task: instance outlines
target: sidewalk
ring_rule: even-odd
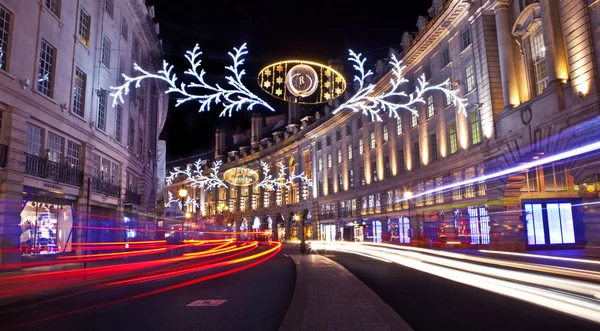
[[[408,324],[389,306],[369,288],[341,265],[325,257],[315,254],[301,255],[297,248],[287,247],[282,252],[288,254],[295,264],[297,275],[295,292],[288,310],[279,330],[283,331],[302,330],[374,330],[412,330]]]

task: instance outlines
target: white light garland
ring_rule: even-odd
[[[398,110],[405,109],[418,116],[418,111],[414,107],[418,104],[427,104],[423,97],[427,93],[436,90],[443,92],[457,108],[457,112],[461,113],[466,116],[466,103],[467,99],[458,97],[458,90],[451,90],[446,88],[449,80],[437,85],[430,85],[426,80],[425,73],[418,80],[418,85],[415,91],[409,95],[405,92],[398,89],[409,80],[403,77],[405,68],[393,53],[390,62],[393,67],[392,72],[394,77],[390,78],[391,89],[388,91],[379,95],[375,95],[376,84],[369,84],[365,87],[365,79],[373,74],[372,70],[365,71],[364,64],[366,60],[361,54],[357,54],[350,50],[350,55],[349,60],[354,63],[353,67],[358,73],[353,79],[359,83],[358,92],[348,100],[332,112],[336,115],[340,110],[349,109],[355,112],[361,112],[365,115],[370,115],[371,119],[381,122],[381,112],[388,112],[391,118],[399,118]],[[389,99],[405,99],[402,103],[395,102]]]
[[[165,208],[170,208],[172,203],[177,203],[179,209],[182,209],[181,199],[174,199],[173,196],[172,192],[168,192],[168,199],[165,203]]]
[[[219,160],[213,163],[213,168],[210,169],[208,176],[204,175],[202,168],[202,160],[198,159],[194,164],[193,168],[188,165],[185,170],[180,170],[179,167],[174,168],[166,179],[166,184],[171,185],[174,179],[179,176],[185,176],[185,181],[189,181],[190,186],[204,188],[208,190],[219,187],[228,188],[228,187],[218,176],[220,167],[223,161]]]
[[[123,74],[126,83],[116,87],[111,87],[113,100],[112,104],[114,108],[119,102],[124,103],[123,96],[129,93],[131,83],[136,88],[140,87],[142,80],[151,78],[164,81],[170,85],[166,93],[177,93],[183,96],[176,101],[176,107],[189,101],[197,101],[200,105],[199,112],[210,111],[210,105],[222,103],[224,107],[219,116],[232,116],[233,111],[239,111],[245,109],[252,110],[254,106],[261,105],[274,112],[274,108],[248,90],[241,80],[245,73],[245,69],[239,69],[245,62],[244,56],[248,53],[245,42],[241,47],[232,49],[235,51],[228,53],[234,64],[224,67],[233,74],[225,77],[231,88],[222,88],[219,84],[211,85],[205,82],[204,77],[206,73],[204,69],[200,69],[202,61],[200,57],[202,53],[197,43],[192,51],[187,51],[185,56],[191,67],[185,71],[185,74],[192,77],[194,81],[188,84],[182,82],[178,83],[178,77],[173,71],[174,67],[163,60],[163,69],[154,74],[141,68],[138,64],[134,62],[134,70],[139,72],[143,75],[132,77]],[[206,91],[208,93],[197,93],[196,88]]]
[[[287,169],[283,163],[278,163],[279,171],[278,177],[274,179],[270,172],[270,167],[268,163],[261,161],[261,165],[263,172],[264,177],[262,181],[255,186],[263,188],[269,191],[272,191],[276,189],[284,189],[289,190],[291,185],[298,179],[301,182],[306,182],[308,186],[312,186],[312,181],[303,173],[298,175],[294,174],[290,174],[286,180],[286,169]]]

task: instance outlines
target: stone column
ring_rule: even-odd
[[[20,226],[23,197],[23,191],[24,169],[27,133],[27,126],[26,119],[20,114],[16,112],[14,108],[10,108],[8,111],[4,111],[4,128],[6,140],[4,142],[8,147],[7,165],[4,169],[0,169],[0,199],[3,203],[0,204],[0,265],[12,265],[16,269],[20,268],[20,264],[21,260],[19,250],[21,230]]]
[[[516,75],[515,56],[513,46],[513,38],[511,34],[511,26],[509,14],[509,1],[497,1],[494,7],[497,35],[501,74],[504,104],[504,109],[509,109],[520,104],[517,74]]]
[[[540,0],[542,26],[545,48],[545,53],[547,65],[547,72],[549,84],[559,81],[566,81],[568,78],[568,66],[565,45],[562,33],[561,20],[558,3],[558,0]]]
[[[93,154],[95,149],[94,145],[84,142],[82,145],[82,155],[80,168],[84,170],[83,181],[80,191],[76,209],[77,216],[74,220],[74,226],[79,226],[73,235],[73,242],[78,243],[82,243],[90,239],[86,236],[86,232],[90,230],[86,228],[80,228],[89,226],[88,219],[88,213],[91,212],[87,210],[88,198],[91,199],[88,195],[88,179],[92,178],[93,182]],[[78,249],[77,254],[83,254],[83,251],[79,250]],[[121,169],[123,173],[122,165],[120,165]],[[91,186],[90,188],[90,195],[91,193]]]

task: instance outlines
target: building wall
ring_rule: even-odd
[[[143,215],[128,215],[132,218],[146,219],[146,213],[151,219],[156,207],[156,149],[158,117],[165,113],[166,99],[158,93],[157,86],[151,82],[142,84],[142,88],[130,94],[122,105],[121,138],[117,137],[117,108],[112,106],[110,87],[118,85],[121,73],[133,74],[132,62],[136,62],[145,67],[153,67],[160,63],[162,56],[156,35],[157,27],[151,22],[152,8],[146,7],[142,0],[116,0],[105,5],[104,1],[82,0],[73,1],[59,0],[56,13],[46,7],[46,1],[28,0],[1,0],[0,7],[10,15],[5,64],[0,71],[0,95],[3,117],[0,143],[8,146],[8,166],[0,170],[1,179],[0,199],[15,207],[8,207],[0,218],[2,233],[2,247],[19,247],[20,217],[24,191],[33,196],[51,196],[57,199],[72,199],[74,210],[84,215],[88,204],[88,177],[93,183],[89,200],[89,205],[114,211],[114,227],[123,227],[123,212],[138,211]],[[32,159],[34,169],[41,170],[49,157],[47,150],[51,145],[50,132],[64,138],[63,156],[55,160],[60,167],[83,171],[81,181],[57,181],[49,178],[45,171],[31,171]],[[41,44],[44,40],[54,48],[51,75],[51,91],[48,96],[38,90]],[[26,157],[28,124],[42,128],[42,146],[36,158]],[[75,104],[76,73],[78,69],[86,75],[85,88],[81,94],[84,101],[79,110]],[[93,164],[98,156],[119,167],[117,172],[109,174]],[[69,141],[81,147],[75,165],[66,158]],[[99,120],[100,98],[106,99],[105,126]],[[84,225],[85,218],[73,213],[74,225]],[[82,230],[70,237],[75,242],[84,240],[84,234]],[[102,61],[102,51],[110,57],[110,61]],[[87,39],[80,32],[82,27],[87,27]],[[82,24],[83,15],[88,17],[89,24]],[[106,190],[111,184],[114,194],[107,194]],[[124,231],[113,236],[124,239]],[[128,182],[128,172],[136,179]],[[110,39],[110,47],[102,41]],[[2,263],[9,258],[3,254]],[[128,137],[130,130],[133,134],[132,139]]]

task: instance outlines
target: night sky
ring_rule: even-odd
[[[221,0],[213,1],[191,0],[148,0],[149,4],[155,4],[157,22],[159,21],[166,60],[182,69],[178,76],[183,77],[182,71],[187,69],[187,63],[183,56],[186,50],[191,50],[197,42],[203,51],[203,66],[207,71],[206,82],[226,85],[224,66],[231,64],[226,53],[246,42],[248,46],[245,68],[247,73],[244,82],[253,92],[277,108],[279,114],[287,111],[285,104],[278,102],[260,90],[256,83],[256,75],[261,68],[272,62],[294,58],[300,58],[325,63],[331,58],[347,59],[348,49],[363,53],[367,58],[367,63],[373,65],[378,59],[387,57],[389,46],[400,50],[399,43],[404,31],[415,31],[418,14],[427,16],[427,9],[432,5],[430,0],[414,0],[408,4],[404,1],[317,1],[313,0],[295,1],[239,1]],[[171,98],[169,113],[161,138],[167,141],[167,159],[172,160],[198,154],[212,147],[215,128],[222,127],[232,132],[249,128],[250,112],[234,113],[233,118],[218,118],[220,107],[211,107],[211,113],[198,113],[198,104],[192,103],[175,108]],[[351,81],[352,75],[351,66],[347,65],[346,80]],[[258,106],[254,111],[265,111]]]

